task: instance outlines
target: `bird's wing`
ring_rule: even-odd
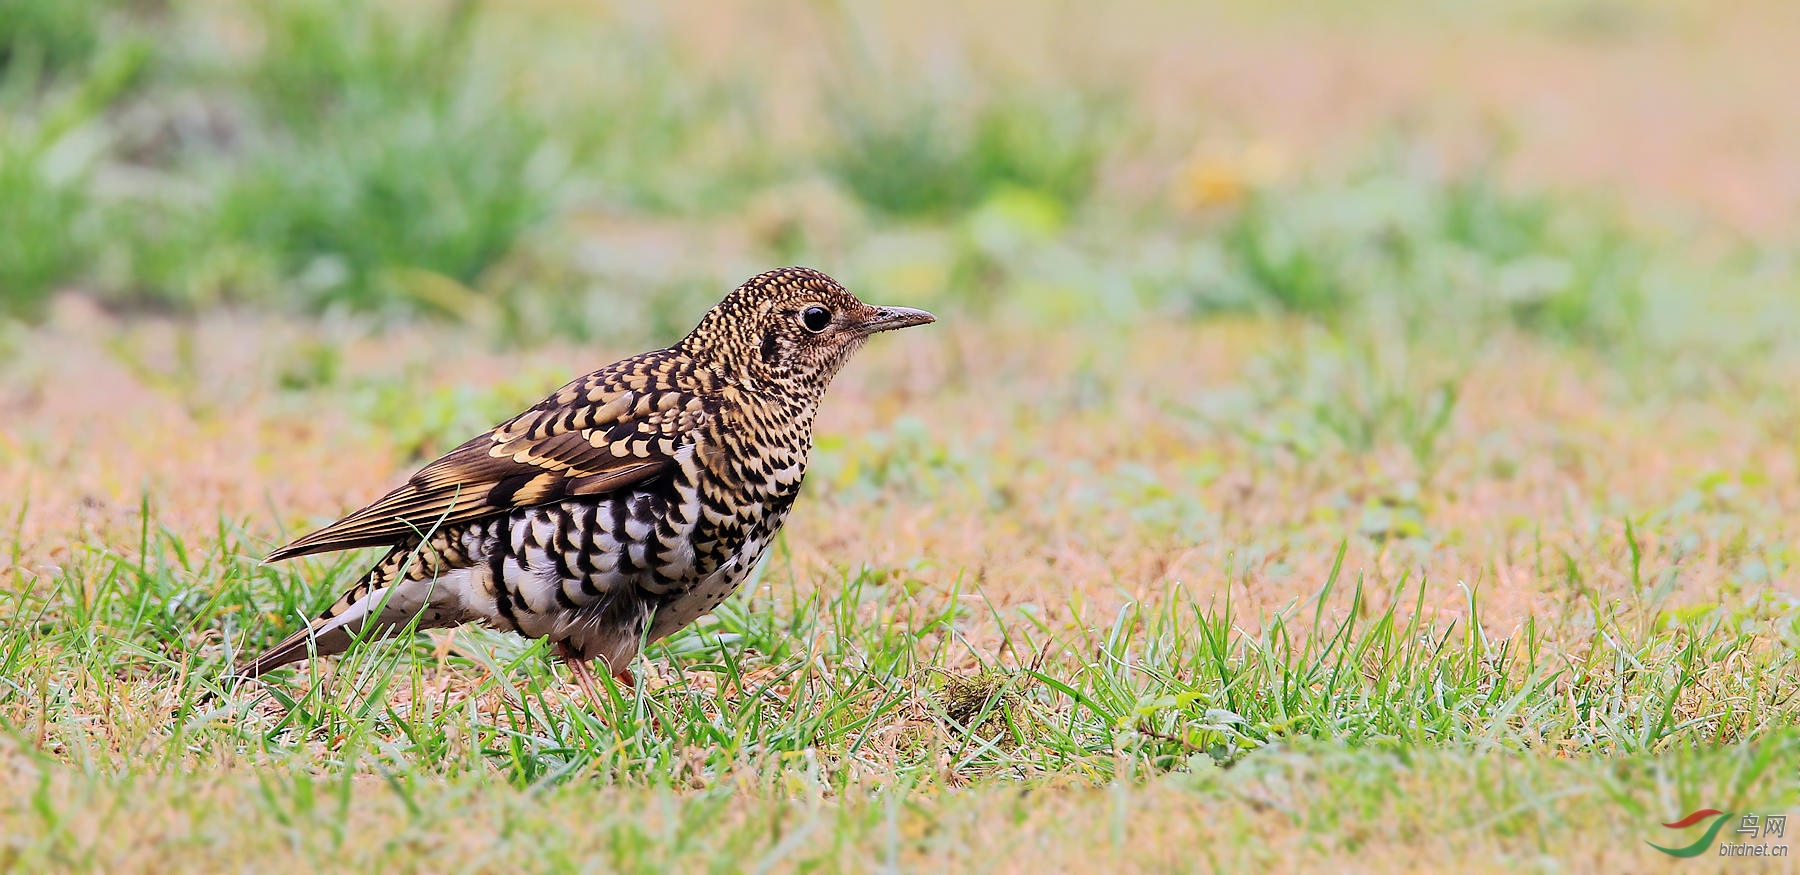
[[[677,454],[693,442],[708,411],[701,396],[672,387],[640,370],[622,373],[602,371],[577,380],[520,415],[471,440],[422,468],[406,483],[374,503],[271,553],[266,562],[327,551],[393,544],[437,527],[464,523],[509,510],[578,496],[605,494],[653,479],[673,465]]]

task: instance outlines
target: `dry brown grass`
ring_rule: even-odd
[[[1758,551],[1791,552],[1800,502],[1800,451],[1791,439],[1793,373],[1737,374],[1740,385],[1686,398],[1646,397],[1609,368],[1524,340],[1497,344],[1471,364],[1433,472],[1392,441],[1360,454],[1313,434],[1290,439],[1320,445],[1306,456],[1282,444],[1295,426],[1279,389],[1248,374],[1323,338],[1302,326],[1243,322],[1147,327],[1101,335],[948,323],[922,336],[872,346],[834,389],[818,426],[824,457],[789,527],[792,573],[804,586],[860,564],[899,570],[941,587],[965,578],[1003,609],[1031,603],[1063,623],[1073,602],[1105,616],[1125,601],[1154,601],[1175,585],[1233,600],[1254,616],[1311,596],[1347,538],[1346,568],[1382,590],[1405,574],[1428,578],[1428,605],[1450,616],[1466,611],[1465,585],[1480,590],[1486,622],[1499,633],[1581,597],[1632,598],[1625,519],[1637,519],[1641,583],[1678,570],[1674,607],[1699,601],[1744,608],[1764,593],[1741,572]],[[0,490],[21,498],[19,568],[30,575],[91,542],[130,552],[146,495],[159,525],[200,538],[226,518],[268,544],[375,497],[420,463],[375,426],[351,420],[331,391],[283,391],[276,376],[316,330],[242,318],[117,325],[74,305],[31,339],[6,385],[7,452]],[[502,412],[626,350],[541,349],[511,354],[489,352],[470,334],[420,330],[341,340],[346,375],[400,386],[396,399],[470,386]],[[949,460],[935,469],[886,444],[900,416],[918,422],[925,448]],[[1425,537],[1369,538],[1383,506],[1416,508]],[[855,488],[874,465],[897,471],[877,489]],[[1583,570],[1581,590],[1570,591],[1567,562]]]
[[[927,813],[879,792],[822,793],[812,786],[774,787],[751,779],[723,782],[699,803],[668,791],[567,789],[528,794],[467,782],[433,799],[417,814],[378,777],[356,780],[342,809],[334,798],[317,801],[323,811],[293,810],[287,823],[258,814],[264,785],[297,779],[256,777],[247,770],[202,781],[171,775],[97,784],[54,776],[41,786],[33,768],[16,759],[0,783],[11,794],[49,793],[53,808],[66,818],[64,866],[99,871],[315,871],[325,849],[334,870],[466,871],[696,868],[863,871],[879,867],[1005,872],[1377,872],[1660,871],[1668,860],[1642,844],[1644,819],[1608,814],[1597,802],[1609,780],[1595,768],[1576,770],[1575,790],[1557,768],[1525,761],[1394,769],[1376,807],[1331,803],[1318,793],[1363,791],[1323,764],[1300,762],[1218,788],[1165,779],[1134,787],[1026,790],[990,787],[948,795]],[[1507,788],[1471,805],[1468,782],[1487,781]],[[1737,871],[1708,858],[1682,862],[1682,871]],[[8,833],[32,832],[38,825],[18,816],[0,818]],[[867,830],[877,838],[867,845],[844,841]],[[180,797],[179,807],[158,804],[164,797]]]

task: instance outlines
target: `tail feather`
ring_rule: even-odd
[[[473,564],[455,531],[441,531],[423,546],[416,540],[398,544],[323,613],[296,632],[232,670],[230,677],[256,678],[272,670],[314,656],[327,656],[345,652],[371,622],[373,633],[380,638],[392,635],[414,623],[421,629],[457,625],[465,618]]]
[[[416,629],[438,628],[463,622],[462,597],[469,571],[459,570],[426,579],[406,579],[380,587],[372,581],[373,573],[343,595],[330,609],[274,646],[234,668],[231,677],[253,679],[275,669],[314,656],[342,654],[372,622],[376,637],[389,637],[416,623]]]
[[[326,624],[325,617],[313,621],[275,645],[233,669],[230,678],[254,679],[270,671],[315,655],[323,656],[342,653],[348,646],[354,635],[342,626],[322,634],[318,631]]]
[[[236,667],[230,676],[252,680],[269,671],[307,658],[312,655],[325,656],[339,654],[348,648],[373,602],[380,600],[379,594],[385,590],[377,590],[374,585],[375,569],[347,591],[322,614],[272,647]]]

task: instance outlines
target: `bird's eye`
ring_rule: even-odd
[[[829,324],[831,320],[831,313],[826,308],[818,306],[812,306],[806,308],[801,314],[801,322],[807,330],[814,333],[822,332]]]

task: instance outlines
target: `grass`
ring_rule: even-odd
[[[600,857],[614,866],[726,865],[743,854],[857,868],[903,852],[908,859],[998,860],[961,833],[991,819],[941,794],[965,786],[1024,821],[1113,808],[1114,835],[1084,853],[1102,853],[1143,828],[1115,818],[1160,796],[1302,831],[1323,848],[1356,851],[1364,833],[1399,827],[1368,815],[1399,803],[1405,817],[1432,817],[1388,782],[1429,784],[1436,775],[1495,771],[1505,782],[1436,814],[1454,841],[1494,842],[1527,859],[1530,843],[1579,841],[1551,812],[1584,804],[1613,810],[1590,841],[1623,833],[1666,805],[1778,809],[1794,803],[1784,764],[1795,762],[1794,621],[1702,612],[1678,621],[1600,602],[1490,638],[1472,594],[1466,618],[1441,625],[1422,619],[1428,584],[1401,579],[1375,611],[1360,581],[1343,602],[1342,551],[1319,593],[1247,629],[1232,607],[1175,587],[1154,604],[1126,602],[1115,613],[1058,625],[946,586],[865,570],[809,592],[763,585],[651,653],[661,666],[647,696],[619,692],[595,714],[549,673],[543,646],[481,633],[361,649],[328,673],[306,672],[259,695],[207,697],[232,647],[194,646],[221,633],[237,647],[268,643],[270,617],[307,614],[357,569],[335,561],[317,579],[254,564],[228,527],[204,554],[145,517],[136,556],[83,556],[40,587],[10,592],[1,702],[13,740],[9,821],[42,839],[8,847],[12,867],[152,865],[202,850],[215,861],[269,853],[326,854],[362,865],[445,864],[432,836],[461,834],[442,818],[500,816],[499,835],[468,836],[494,866],[525,851]],[[558,800],[613,807],[591,793],[643,799],[573,835],[556,836]],[[940,798],[953,828],[947,846],[913,837],[921,804]],[[177,837],[153,853],[116,844],[105,825],[112,821]],[[1275,860],[1255,832],[1214,846],[1221,859]],[[1621,838],[1617,847],[1586,847],[1601,860],[1646,860]],[[978,625],[1004,645],[991,656],[957,631]],[[234,829],[200,828],[214,806],[237,810]],[[1320,807],[1298,801],[1328,788],[1354,795]],[[897,834],[895,793],[909,799],[907,840]],[[144,792],[187,799],[170,811]],[[1115,788],[1103,802],[1078,786]]]
[[[127,41],[112,45],[88,67],[78,84],[68,84],[52,61],[63,55],[38,46],[54,44],[55,34],[86,19],[61,17],[68,13],[45,13],[42,22],[23,14],[0,69],[0,101],[25,107],[23,111],[0,114],[0,193],[9,205],[0,220],[0,303],[12,314],[35,316],[54,287],[77,271],[98,252],[105,219],[93,208],[90,188],[97,160],[92,125],[110,104],[133,92],[149,58],[143,44]],[[83,58],[94,49],[84,43]],[[75,53],[73,44],[58,51]]]
[[[958,21],[959,62],[922,62],[945,45],[897,10],[673,8],[657,16],[547,4],[284,2],[0,5],[0,202],[0,488],[0,869],[401,869],[1639,871],[1664,863],[1665,823],[1698,808],[1775,814],[1797,807],[1800,615],[1793,510],[1800,502],[1797,267],[1789,233],[1741,234],[1700,208],[1671,217],[1608,187],[1537,178],[1528,112],[1498,104],[1515,145],[1457,163],[1430,130],[1363,121],[1356,140],[1308,151],[1266,94],[1240,119],[1181,90],[1192,76],[1303,69],[1311,11],[1218,13],[1215,69],[1162,64],[1148,48],[1198,33],[1189,10],[1148,6],[1097,34],[1033,59],[1035,17]],[[582,371],[678,336],[725,287],[776,262],[823,266],[873,301],[932,307],[940,324],[870,344],[832,390],[795,517],[751,585],[635,666],[644,688],[588,703],[540,643],[469,629],[370,644],[236,691],[219,687],[221,670],[318,611],[365,568],[364,552],[263,566],[257,559]],[[1461,53],[1556,60],[1543,39],[1632,41],[1633,51],[1716,61],[1733,29],[1685,34],[1675,13],[1634,12],[1622,29],[1551,1],[1514,24],[1477,18]],[[1375,63],[1387,11],[1327,44],[1368,78],[1331,94],[1346,107],[1418,74]],[[1573,92],[1637,55],[1581,47],[1599,72],[1556,79]],[[1586,147],[1634,162],[1611,130]],[[1705,122],[1677,88],[1662,111]],[[922,64],[936,77],[914,88],[892,72]]]
[[[1224,301],[1263,300],[1281,310],[1330,321],[1358,308],[1380,308],[1380,317],[1419,330],[1464,316],[1485,325],[1497,321],[1559,340],[1606,345],[1621,343],[1633,333],[1643,301],[1643,272],[1651,257],[1612,214],[1498,190],[1490,175],[1476,175],[1434,185],[1387,172],[1343,185],[1291,193],[1259,195],[1230,217],[1219,236],[1223,256],[1252,292],[1226,294]],[[1221,307],[1204,299],[1194,305],[1205,310]]]
[[[553,363],[585,351],[496,352],[425,370],[448,329],[426,328],[339,342],[344,361],[294,375],[319,328],[267,330],[251,345],[241,324],[147,325],[21,341],[19,380],[44,351],[100,341],[118,349],[65,378],[166,373],[119,410],[87,412],[71,393],[11,435],[7,489],[19,496],[0,639],[0,713],[9,747],[9,863],[22,868],[138,868],[283,854],[362,865],[499,867],[530,859],[738,868],[746,859],[846,869],[878,865],[1173,865],[1204,843],[1218,866],[1444,865],[1477,857],[1506,866],[1650,866],[1654,824],[1702,806],[1772,812],[1793,805],[1796,614],[1783,586],[1796,562],[1781,509],[1791,484],[1760,388],[1700,403],[1707,413],[1644,441],[1671,401],[1613,394],[1596,429],[1581,401],[1617,377],[1543,379],[1572,364],[1576,351],[1523,334],[1472,367],[1440,432],[1436,477],[1424,478],[1404,430],[1375,428],[1368,444],[1322,439],[1308,456],[1270,438],[1305,422],[1288,389],[1237,373],[1257,363],[1231,349],[1281,348],[1323,330],[1293,321],[1088,332],[1092,362],[1061,359],[1078,341],[948,323],[920,349],[874,346],[833,395],[806,500],[762,575],[707,622],[654,649],[640,670],[648,692],[589,707],[537,643],[470,630],[366,647],[254,691],[218,689],[222,667],[317,610],[362,569],[358,556],[259,566],[281,523],[301,526],[467,430],[459,420],[514,406],[558,381]],[[95,415],[160,425],[108,456],[62,453],[54,436]],[[1674,473],[1717,452],[1722,410],[1749,426],[1727,439],[1742,467],[1687,478]],[[940,363],[930,391],[899,407],[891,380],[910,361]],[[1146,380],[1126,376],[1198,341],[1216,353]],[[1532,457],[1530,433],[1553,426],[1591,435]],[[105,483],[141,481],[146,498],[118,504]],[[193,363],[172,371],[169,342],[185,335]],[[606,812],[580,830],[567,819],[588,806]],[[1529,397],[1540,412],[1521,421],[1508,412]],[[986,400],[1005,385],[1017,401],[999,409]],[[1653,481],[1633,474],[1685,458]],[[230,385],[237,403],[207,406]],[[150,847],[121,836],[166,835]]]
[[[101,2],[73,4],[49,3],[36,0],[7,0],[0,9],[0,68],[32,68],[32,75],[53,74],[81,66],[91,59],[101,42],[101,32],[106,14],[115,5]]]
[[[842,139],[826,162],[835,177],[861,201],[886,214],[903,218],[942,218],[967,212],[998,189],[1013,188],[1039,193],[1065,208],[1080,206],[1090,194],[1107,139],[1097,108],[1067,99],[1012,94],[988,100],[967,111],[973,118],[960,118],[951,108],[957,104],[943,97],[861,95],[837,97],[831,112]]]

